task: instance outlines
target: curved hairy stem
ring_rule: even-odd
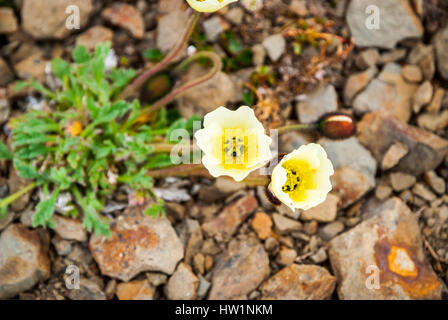
[[[168,94],[159,100],[154,103],[149,109],[143,110],[139,116],[134,123],[141,122],[141,119],[148,119],[150,114],[171,102],[177,97],[181,94],[192,88],[201,84],[211,79],[222,69],[222,65],[221,58],[214,52],[203,51],[195,54],[187,59],[178,66],[178,69],[182,69],[194,61],[205,58],[210,60],[214,64],[210,71],[206,74],[196,79],[194,79],[174,89]]]
[[[158,73],[167,67],[172,61],[183,49],[187,43],[195,27],[200,15],[198,12],[194,11],[194,12],[190,18],[186,27],[185,32],[182,37],[178,43],[169,53],[163,60],[153,67],[145,71],[130,84],[126,88],[123,92],[119,95],[118,100],[124,100],[135,92],[152,76]]]

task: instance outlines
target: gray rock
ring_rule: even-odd
[[[401,159],[395,169],[406,172],[414,175],[418,175],[436,168],[444,158],[448,152],[448,141],[420,128],[411,126],[384,112],[376,112],[365,115],[358,125],[358,139],[361,144],[366,147],[379,162],[392,144],[396,143],[397,141],[406,145],[408,149],[407,155]]]
[[[163,218],[154,218],[144,215],[140,211],[143,209],[130,209],[119,217],[112,228],[112,233],[110,239],[99,235],[93,234],[90,240],[90,249],[103,275],[107,275],[124,281],[128,281],[141,272],[146,271],[160,271],[169,274],[173,273],[177,264],[183,257],[183,246],[176,233],[167,219]]]
[[[415,113],[419,113],[422,107],[430,103],[433,95],[433,87],[430,81],[427,80],[421,84],[418,88],[413,97],[413,104],[412,108],[414,112]]]
[[[68,17],[66,10],[68,6],[74,5],[79,8],[80,22],[80,27],[82,28],[86,26],[93,10],[93,4],[91,0],[24,0],[21,11],[22,23],[22,27],[24,31],[30,34],[36,39],[64,39],[70,34],[76,31],[76,29],[70,29],[66,27],[66,21]]]
[[[338,168],[343,166],[347,166],[355,169],[367,177],[373,187],[375,184],[375,176],[377,168],[377,164],[375,160],[367,149],[359,143],[356,137],[352,137],[348,139],[337,141],[323,138],[318,141],[326,151],[335,168]],[[352,156],[356,154],[356,157]]]
[[[404,121],[408,121],[411,115],[411,109],[412,97],[417,89],[417,85],[408,83],[402,78],[401,73],[402,67],[395,63],[388,63],[378,77],[370,82],[366,89],[357,96],[353,102],[353,109],[359,114],[379,110],[387,110],[400,119]]]
[[[302,224],[299,222],[283,216],[279,214],[273,214],[273,216],[272,216],[276,231],[280,234],[283,234],[295,231],[298,231],[302,229]]]
[[[344,225],[343,223],[339,221],[335,221],[326,225],[319,231],[319,236],[320,234],[321,238],[327,241],[333,238],[344,230]]]
[[[266,50],[268,55],[273,62],[275,62],[282,56],[286,49],[286,41],[281,34],[275,34],[265,38],[262,44]]]
[[[347,21],[356,45],[362,47],[376,47],[392,49],[400,41],[409,38],[420,38],[423,34],[423,27],[420,21],[413,11],[408,0],[357,0],[350,2],[347,13]],[[369,5],[374,5],[378,7],[379,11],[378,13],[379,17],[375,18],[375,15],[371,13],[367,16],[366,9]],[[379,24],[379,29],[369,28],[368,24],[373,17]]]
[[[100,287],[97,282],[84,278],[80,278],[80,288],[78,289],[70,290],[68,295],[69,299],[74,300],[106,300],[106,296]]]
[[[328,85],[321,87],[306,96],[305,100],[298,102],[296,108],[301,123],[310,123],[318,120],[319,117],[326,113],[336,111],[338,108],[338,97],[335,88],[331,85]]]
[[[247,294],[258,287],[265,279],[269,274],[269,258],[263,247],[257,239],[251,238],[239,240],[232,240],[229,244],[228,249],[220,259],[213,271],[212,284],[209,296],[209,300],[222,300],[236,298]]]
[[[165,288],[165,292],[168,299],[173,300],[195,300],[198,287],[199,281],[198,277],[192,272],[191,267],[183,263],[180,263],[176,270],[170,278]]]
[[[55,224],[55,228],[54,229],[57,234],[63,239],[70,240],[74,240],[82,242],[87,240],[87,232],[83,225],[81,221],[70,218],[63,217],[58,215],[53,215],[53,220]]]
[[[224,30],[220,17],[216,16],[212,16],[212,17],[204,21],[203,24],[204,30],[209,41],[213,42],[217,40],[219,36]]]
[[[434,36],[433,41],[437,59],[437,65],[439,72],[443,78],[448,80],[448,27],[441,30]]]
[[[157,31],[157,48],[166,53],[172,49],[177,43],[181,37],[185,30],[185,26],[188,20],[188,11],[177,10],[171,12],[168,14],[161,17],[158,24]]]
[[[31,231],[21,224],[13,224],[1,233],[0,240],[0,299],[6,299],[11,298],[22,292],[31,288],[38,282],[49,278],[50,274],[50,261],[48,257],[48,245],[43,243],[36,230]]]

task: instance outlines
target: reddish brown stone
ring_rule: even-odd
[[[125,3],[117,3],[110,7],[105,9],[102,14],[103,18],[112,24],[128,30],[134,37],[138,39],[142,39],[145,31],[144,22],[143,18],[139,10],[133,6]]]
[[[143,280],[139,280],[128,282],[118,284],[116,293],[119,300],[153,300],[155,293],[155,288],[151,285],[147,279]]]
[[[164,218],[153,218],[142,214],[139,209],[133,209],[128,211],[117,219],[111,229],[111,237],[109,238],[93,234],[90,240],[90,247],[93,257],[97,262],[103,275],[107,275],[124,281],[128,281],[141,272],[146,271],[160,271],[168,274],[172,274],[179,260],[183,258],[183,246],[174,230],[168,220]]]
[[[446,291],[446,287],[435,274],[430,265],[426,260],[422,245],[420,230],[416,217],[404,203],[399,198],[392,198],[374,210],[374,216],[329,242],[329,255],[332,266],[338,281],[338,294],[341,299],[373,299],[441,299],[442,293]],[[375,288],[375,271],[378,278]]]
[[[324,268],[314,265],[302,265],[292,264],[291,266],[285,267],[264,283],[261,289],[262,299],[289,300],[321,300],[330,298],[335,288],[336,283],[335,278]]]
[[[216,217],[212,220],[206,223],[202,226],[204,231],[210,236],[214,237],[217,241],[225,241],[230,240],[231,236],[235,233],[238,227],[258,206],[257,199],[251,195],[247,195],[224,208],[222,212]]]
[[[32,231],[20,224],[13,224],[3,231],[0,237],[0,299],[4,299],[11,298],[18,294],[31,288],[39,281],[49,278],[50,274],[50,261],[48,257],[48,246],[41,239],[36,229]]]

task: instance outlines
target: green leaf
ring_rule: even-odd
[[[64,167],[58,168],[52,167],[50,171],[50,179],[62,190],[68,189],[73,181],[72,177],[68,176],[67,169]]]
[[[152,217],[155,218],[160,215],[164,216],[166,213],[165,214],[164,204],[163,200],[159,199],[158,203],[155,204],[150,207],[144,211],[144,214]]]
[[[56,58],[51,61],[51,68],[53,72],[59,79],[63,79],[65,76],[69,76],[70,72],[70,65],[64,60],[60,58]]]
[[[35,168],[35,167],[28,163],[19,159],[15,158],[13,162],[15,168],[20,176],[25,179],[36,179],[41,177],[41,176]]]
[[[243,95],[243,101],[245,105],[249,105],[250,106],[254,105],[255,98],[255,94],[250,90],[243,90],[242,97]]]
[[[78,46],[77,46],[73,52],[73,59],[75,63],[79,64],[88,62],[91,58],[91,54],[88,51],[85,46],[80,45]]]
[[[55,225],[51,218],[54,212],[54,209],[58,194],[60,193],[58,188],[51,196],[51,197],[46,200],[40,202],[36,207],[36,212],[33,217],[32,226],[35,227],[40,226],[54,228]],[[44,190],[44,197],[46,196],[46,192]]]
[[[149,49],[143,53],[143,56],[147,59],[154,62],[159,62],[163,60],[164,56],[164,55],[160,50],[156,49]]]
[[[0,141],[0,159],[4,159],[9,160],[13,158],[13,154],[12,154],[4,143]]]
[[[29,83],[19,80],[21,81],[17,81],[16,85],[14,87],[14,91],[18,92],[19,91],[23,90],[24,88],[29,87]]]
[[[8,212],[8,205],[4,205],[4,206],[0,208],[0,220],[5,218]]]

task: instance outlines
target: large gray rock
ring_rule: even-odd
[[[48,257],[48,244],[43,243],[36,230],[31,231],[21,224],[13,224],[1,233],[0,240],[0,299],[12,298],[18,294],[31,288],[39,281],[47,279],[50,275],[50,261]]]
[[[90,249],[94,258],[98,264],[102,274],[119,279],[127,282],[141,272],[146,271],[160,271],[169,274],[173,273],[177,264],[183,257],[183,246],[174,229],[166,218],[155,218],[148,216],[142,214],[139,209],[131,209],[119,217],[111,229],[111,237],[107,238],[103,236],[92,235],[90,241]]]
[[[340,299],[353,300],[366,299],[370,300],[395,299],[441,299],[446,288],[442,281],[438,278],[427,261],[424,252],[417,218],[399,198],[393,198],[375,209],[372,217],[329,242],[329,255],[331,264],[337,278],[338,286],[338,294]]]
[[[409,38],[420,38],[423,34],[423,27],[420,21],[413,11],[408,0],[354,0],[350,2],[347,13],[347,21],[356,45],[362,47],[376,47],[393,49],[399,41]],[[375,16],[370,11],[366,12],[369,6],[376,6],[378,10],[379,29],[368,28],[370,19]]]
[[[71,6],[75,6],[79,7],[80,29],[86,26],[93,10],[93,5],[91,0],[24,0],[21,11],[22,23],[22,28],[36,39],[63,39],[73,32],[77,32],[77,29],[70,29],[66,27],[66,21],[69,16],[66,12],[67,7]]]

